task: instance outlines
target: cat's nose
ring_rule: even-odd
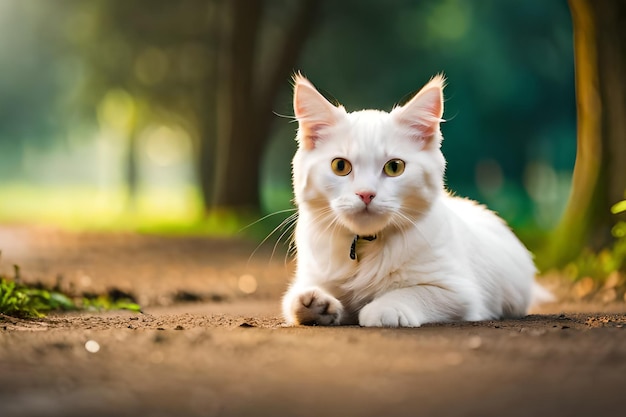
[[[361,191],[356,193],[356,195],[360,197],[360,198],[366,205],[370,204],[376,195],[376,194],[370,191]]]

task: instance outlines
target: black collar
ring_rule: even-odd
[[[376,235],[372,235],[364,236],[355,235],[355,236],[352,242],[350,250],[350,257],[352,260],[356,260],[356,245],[358,240],[361,239],[368,241],[372,241],[376,239]]]

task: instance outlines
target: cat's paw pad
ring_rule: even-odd
[[[340,301],[328,294],[318,289],[310,289],[296,296],[293,301],[292,310],[298,324],[307,325],[339,325],[343,314],[343,307]]]
[[[411,313],[402,309],[392,306],[373,303],[365,306],[359,313],[359,325],[365,327],[418,327],[422,324]]]

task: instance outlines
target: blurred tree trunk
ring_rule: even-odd
[[[225,0],[213,0],[209,2],[207,29],[202,41],[209,46],[210,55],[208,72],[205,83],[202,87],[204,91],[197,95],[199,102],[196,115],[198,134],[198,142],[196,166],[203,205],[206,211],[212,205],[215,181],[215,162],[217,129],[218,85],[219,55],[218,51],[220,36],[225,26],[223,12]]]
[[[573,259],[585,248],[596,250],[606,247],[612,242],[611,227],[618,221],[610,212],[610,207],[624,198],[626,187],[626,80],[626,2],[622,0],[568,0],[573,18],[578,128],[577,152],[571,193],[564,215],[550,242],[546,259],[550,266],[560,266]]]
[[[96,12],[84,9],[98,17],[97,30],[76,41],[78,46],[94,53],[88,60],[90,75],[84,89],[85,99],[96,106],[106,92],[115,87],[133,92],[133,97],[147,101],[145,124],[163,118],[163,114],[172,116],[169,122],[185,124],[196,140],[194,154],[205,212],[221,209],[256,212],[260,206],[259,173],[262,155],[269,136],[273,119],[272,109],[279,91],[286,86],[300,51],[312,28],[321,0],[274,1],[262,0],[152,0],[148,11],[144,2],[117,0],[97,2]],[[131,143],[125,168],[131,197],[136,188],[137,172],[134,149]],[[150,74],[153,68],[157,76],[153,80],[137,74]],[[153,62],[145,61],[150,54],[159,58]],[[91,48],[95,43],[101,48]]]
[[[127,210],[134,211],[136,207],[138,192],[139,175],[138,158],[138,129],[136,125],[134,125],[129,133],[126,157],[126,173],[127,197],[126,206]]]
[[[218,53],[218,83],[216,91],[217,95],[217,138],[215,150],[215,170],[212,203],[212,208],[221,207],[244,209],[254,207],[257,190],[258,162],[261,139],[254,133],[254,126],[257,118],[252,86],[254,74],[254,56],[263,2],[259,1],[232,0],[224,3],[224,10],[226,26],[221,28]]]
[[[296,62],[298,54],[312,27],[316,8],[320,2],[316,0],[301,0],[288,28],[279,44],[274,46],[277,56],[267,77],[259,78],[255,60],[265,1],[230,0],[223,3],[223,23],[220,32],[216,93],[216,138],[212,162],[213,166],[212,185],[205,190],[212,192],[208,209],[232,209],[243,212],[258,211],[260,204],[259,175],[261,159],[270,132],[273,116],[271,110],[281,86],[286,82]]]

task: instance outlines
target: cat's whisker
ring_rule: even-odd
[[[288,225],[291,221],[292,224],[297,217],[298,213],[296,212],[289,216],[285,219],[268,234],[256,247],[252,252],[248,259],[247,264],[249,264],[251,260],[263,244],[275,233],[279,230]],[[284,210],[281,212],[287,212],[293,210]],[[271,257],[270,260],[271,262]]]
[[[323,229],[316,227],[317,231],[316,236],[316,246],[322,237],[329,239],[331,242],[336,231],[338,227],[340,227],[338,220],[335,216],[331,216],[330,222],[327,221],[328,215],[333,213],[332,208],[328,207],[324,207],[318,211],[316,216],[312,219],[312,223],[317,226],[326,219]],[[329,259],[327,264],[331,264],[330,259]]]
[[[295,257],[296,255],[295,251],[294,250],[294,246],[292,242],[289,242],[289,244],[285,253],[285,255],[283,261],[283,265],[286,266],[290,257]]]
[[[276,215],[282,214],[290,212],[297,212],[297,208],[290,208],[288,209],[280,210],[266,215],[243,227],[236,233],[240,233],[249,228],[267,219]]]
[[[323,237],[328,237],[332,237],[333,233],[334,232],[329,229],[333,228],[336,221],[336,220],[332,218],[330,222],[325,222],[325,225],[320,225],[324,227],[321,229],[318,228],[316,235],[317,235],[317,240],[318,240]],[[318,224],[322,223],[322,219],[318,218],[316,221],[314,218],[313,224]],[[330,230],[330,236],[328,234]]]
[[[286,266],[290,256],[295,256],[295,227],[297,223],[297,213],[295,213],[289,218],[285,220],[289,220],[289,224],[287,224],[283,227],[284,229],[274,244],[270,258],[270,262],[274,256],[277,249],[278,245],[285,236],[289,236],[288,240],[285,240],[287,247],[283,261],[284,266]]]
[[[320,239],[325,238],[330,242],[334,241],[334,236],[338,228],[342,227],[336,217],[332,217],[330,222],[327,223],[324,229],[317,233],[315,245],[317,246]],[[329,268],[333,265],[332,258],[332,251],[327,251],[328,258],[326,264]],[[328,210],[329,214],[332,210]],[[327,273],[331,273],[328,270]]]
[[[324,216],[325,218],[328,214],[332,214],[332,209],[329,207],[325,207],[320,209],[316,210],[316,216],[311,219],[312,223],[317,223],[321,221]],[[336,219],[332,218],[333,222]]]
[[[288,256],[296,256],[297,252],[296,240],[295,235],[295,227],[296,223],[294,220],[292,232],[290,235],[290,238],[288,243],[288,247],[287,251],[285,255],[285,264],[286,264]]]
[[[332,227],[330,239],[333,239],[333,236],[336,232],[341,226],[337,218],[333,218],[331,223]],[[329,259],[329,260],[328,265],[332,265],[331,259]],[[330,258],[331,254],[330,250],[329,253],[329,258]]]
[[[404,226],[399,220],[394,217],[392,217],[391,224],[398,230],[399,230],[403,240],[403,248],[405,251],[409,249],[409,238],[407,234],[406,228],[402,226]],[[397,214],[402,215],[401,213],[397,213]]]
[[[279,242],[289,231],[289,237],[287,241],[286,240],[287,246],[287,250],[285,251],[284,262],[285,267],[290,256],[296,257],[295,232],[295,227],[297,223],[297,219],[298,213],[293,213],[291,222],[285,230],[281,235],[278,240]]]
[[[290,122],[297,122],[297,120],[295,116],[287,115],[282,114],[275,111],[271,112],[278,117],[289,119],[290,119]]]
[[[412,219],[402,211],[398,211],[396,214],[406,221],[410,223],[412,225],[428,246],[432,250],[432,246],[426,235],[422,232],[417,221]],[[398,225],[398,229],[399,229],[403,232],[403,236],[407,239],[405,229],[402,225]]]
[[[285,221],[289,220],[287,225],[286,222],[281,223],[284,224],[284,229],[281,234],[280,234],[273,247],[273,249],[270,257],[270,261],[272,260],[276,251],[277,247],[281,240],[287,233],[291,232],[294,227],[296,223],[297,217],[297,213],[292,214],[294,215],[289,216]],[[287,255],[289,252],[289,250],[287,250]]]

